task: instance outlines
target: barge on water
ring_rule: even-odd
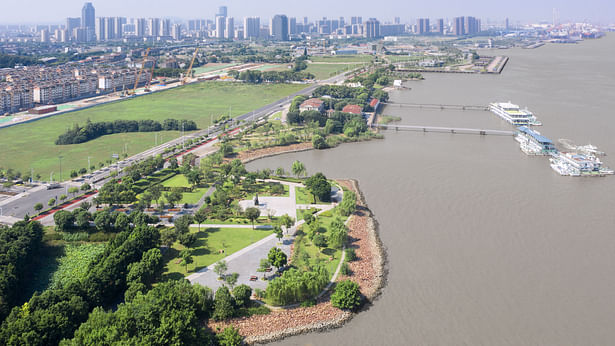
[[[520,143],[520,148],[525,154],[530,155],[551,155],[559,153],[552,141],[548,138],[543,136],[537,131],[531,129],[525,126],[518,127],[518,131],[515,136],[515,140]]]
[[[604,166],[602,162],[596,156],[573,153],[560,153],[552,155],[550,159],[550,164],[553,170],[554,170],[561,175],[568,176],[598,176],[613,175],[614,171]]]

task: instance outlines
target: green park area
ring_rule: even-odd
[[[307,188],[301,187],[297,187],[295,188],[296,198],[296,203],[299,204],[330,204],[330,202],[321,201],[321,200],[313,195]]]
[[[207,191],[207,187],[194,187],[191,192],[183,192],[182,197],[178,204],[196,204],[203,196]],[[178,174],[162,182],[161,186],[171,188],[175,187],[190,188],[193,186],[189,183],[187,178],[182,174]],[[163,196],[161,199],[164,203],[168,203]]]
[[[199,74],[211,72],[216,71],[237,65],[237,64],[233,63],[229,63],[227,64],[208,64],[204,66],[195,68],[193,70],[195,75],[199,75]]]
[[[336,55],[334,56],[310,56],[309,59],[313,62],[327,62],[348,63],[365,62],[369,62],[373,60],[373,55]]]
[[[330,63],[310,63],[305,71],[314,74],[316,79],[322,80],[327,79],[343,72],[349,71],[364,66],[360,63]]]
[[[40,175],[43,180],[47,180],[52,171],[55,180],[59,179],[60,163],[63,172],[62,179],[68,179],[70,171],[88,167],[88,156],[92,165],[108,161],[113,153],[132,155],[153,147],[158,139],[158,144],[178,137],[181,132],[175,131],[124,133],[103,136],[85,143],[68,145],[55,145],[55,139],[76,123],[83,125],[89,118],[94,122],[120,120],[138,120],[149,119],[159,121],[169,118],[195,121],[200,129],[210,125],[211,114],[214,118],[230,113],[237,116],[273,102],[304,88],[304,85],[286,84],[277,84],[257,85],[221,82],[205,82],[176,88],[166,91],[81,110],[7,128],[0,129],[0,165],[6,169],[10,168],[23,173],[34,171],[34,175]]]
[[[195,272],[216,262],[236,252],[241,249],[262,239],[273,233],[271,230],[252,230],[252,228],[206,228],[202,227],[200,231],[196,228],[191,228],[189,232],[197,234],[197,239],[190,249],[192,250],[192,258],[193,262],[187,266],[188,272]],[[180,256],[180,252],[186,248],[178,242],[175,242],[172,247],[166,251],[165,256],[166,265],[164,270],[163,277],[170,279],[175,279],[182,278],[187,274],[185,265]]]

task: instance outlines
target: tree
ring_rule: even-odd
[[[232,274],[225,276],[224,280],[227,285],[232,289],[237,282],[239,275],[238,273],[232,273]]]
[[[69,197],[65,194],[61,194],[63,195],[60,195],[59,199],[63,201],[67,199]]]
[[[74,213],[75,219],[75,221],[77,225],[80,229],[85,229],[89,228],[91,219],[91,214],[85,210],[81,209],[76,209]]]
[[[176,230],[170,229],[165,229],[160,232],[161,240],[162,244],[168,246],[166,247],[171,247],[173,244],[177,239],[177,235]]]
[[[235,311],[234,302],[229,290],[226,286],[221,286],[216,292],[215,296],[214,305],[213,319],[218,321],[225,320],[233,316]]]
[[[224,157],[228,157],[232,155],[234,150],[232,145],[230,143],[226,142],[225,142],[220,145],[220,151],[222,152],[223,156]]]
[[[314,245],[318,247],[321,250],[327,246],[327,240],[325,236],[321,234],[316,234],[313,239],[313,241]]]
[[[92,206],[92,204],[91,203],[87,201],[83,201],[80,205],[80,209],[81,209],[85,211],[89,211],[89,210]]]
[[[196,168],[189,170],[186,175],[186,177],[189,183],[194,187],[200,184],[203,177],[202,173]]]
[[[312,138],[312,140],[313,148],[318,149],[326,149],[327,147],[326,141],[325,140],[321,135],[317,134],[315,134]]]
[[[311,223],[315,221],[315,218],[313,214],[311,213],[305,213],[303,217],[303,221],[304,220],[306,224],[310,225]]]
[[[356,209],[357,196],[356,195],[353,191],[345,191],[343,197],[342,201],[340,205],[340,212],[343,216],[347,216],[353,213]]]
[[[182,262],[184,263],[186,271],[187,274],[188,270],[187,268],[189,264],[193,262],[192,252],[188,249],[185,249],[180,252],[180,257],[182,258]]]
[[[177,169],[179,167],[177,158],[174,156],[168,161],[169,163],[169,167],[173,170]]]
[[[128,215],[124,213],[120,213],[116,218],[114,225],[116,231],[124,231],[128,229],[130,225],[130,219]]]
[[[275,226],[274,227],[274,232],[276,235],[276,237],[280,242],[283,237],[283,232],[281,227],[277,225]]]
[[[245,214],[248,219],[252,222],[253,230],[255,229],[254,224],[254,223],[260,216],[260,211],[259,209],[254,207],[250,207],[245,210]]]
[[[292,165],[291,170],[293,174],[294,175],[298,177],[305,175],[306,171],[304,164],[299,161],[294,161]]]
[[[268,254],[268,260],[270,264],[279,269],[287,264],[287,256],[281,249],[273,247],[275,248],[271,248]]]
[[[239,346],[242,344],[243,338],[239,333],[238,329],[237,329],[232,326],[225,328],[222,332],[217,334],[218,342],[220,346]]]
[[[207,220],[207,218],[208,214],[206,209],[205,208],[201,208],[195,213],[193,217],[196,222],[198,223],[198,228],[200,233],[200,225]]]
[[[81,185],[80,189],[83,191],[89,191],[91,188],[90,184],[86,183],[85,183]]]
[[[73,198],[75,194],[79,192],[79,188],[77,187],[70,187],[67,191],[73,195]]]
[[[279,167],[275,170],[275,174],[280,177],[285,175],[286,173],[284,169],[285,168]]]
[[[264,259],[261,259],[259,267],[257,270],[259,272],[263,272],[263,279],[265,279],[265,274],[267,270],[267,269],[271,267],[271,265],[268,259],[266,258],[262,258]]]
[[[111,230],[111,226],[113,223],[113,219],[111,213],[107,210],[101,210],[103,211],[96,212],[94,217],[94,221],[96,228],[100,231],[104,232],[109,231]]]
[[[333,306],[342,309],[350,310],[354,310],[360,306],[362,300],[361,295],[358,284],[350,280],[345,280],[340,282],[336,285],[334,293],[331,296],[331,301]]]
[[[60,210],[54,214],[54,221],[58,229],[63,232],[67,231],[72,228],[74,223],[75,219],[72,213],[68,211],[62,210]]]
[[[288,229],[294,224],[294,219],[287,214],[284,214],[279,218],[278,222],[280,226],[284,226],[287,230]]]
[[[228,268],[226,261],[222,260],[221,260],[217,262],[214,267],[214,272],[218,275],[219,279],[224,277]]]
[[[306,186],[311,193],[321,201],[326,202],[330,202],[331,190],[331,185],[326,178],[322,173],[317,173],[307,179],[305,183]]]
[[[189,233],[190,227],[190,226],[193,222],[193,217],[190,215],[186,214],[181,216],[173,221],[176,230],[179,235]]]
[[[182,245],[189,248],[193,247],[197,240],[198,239],[196,234],[194,233],[184,233],[179,235],[179,240]]]
[[[43,204],[41,203],[36,203],[33,208],[34,208],[35,211],[40,212],[43,208]]]
[[[247,307],[250,301],[251,293],[252,295],[252,290],[250,286],[243,284],[238,286],[233,289],[233,295],[235,299],[237,307]]]
[[[173,206],[183,198],[183,193],[182,188],[178,187],[172,187],[169,193],[165,193],[165,197],[167,201],[168,202]]]

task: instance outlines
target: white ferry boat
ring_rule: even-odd
[[[561,175],[572,176],[601,176],[614,174],[614,171],[604,166],[602,162],[596,157],[592,155],[586,155],[575,153],[560,153],[556,154],[553,154],[549,161],[552,168]]]
[[[527,109],[522,109],[517,105],[508,102],[506,103],[491,103],[489,106],[490,111],[509,123],[516,126],[527,126],[531,125],[538,126],[543,124]]]
[[[537,131],[531,129],[525,126],[520,126],[517,133],[514,138],[520,143],[520,148],[525,154],[530,155],[550,155],[558,153],[558,151],[555,147],[553,143],[550,139],[543,136]]]

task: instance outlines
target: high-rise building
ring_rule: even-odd
[[[461,36],[465,34],[465,17],[455,17],[453,23],[453,31],[454,35],[459,36]]]
[[[510,29],[509,24],[509,18],[506,18],[505,21],[505,30],[508,31]]]
[[[244,20],[244,39],[248,40],[251,39],[255,39],[259,37],[260,29],[260,18],[258,17],[245,17]]]
[[[161,22],[159,36],[166,37],[171,36],[171,20],[169,19],[163,19]]]
[[[50,37],[49,30],[47,29],[42,29],[40,33],[40,41],[44,43],[48,43],[50,41]]]
[[[444,33],[444,19],[437,19],[436,22],[436,32],[441,35],[445,34]]]
[[[480,20],[479,20],[474,17],[467,17],[465,18],[464,29],[464,34],[469,35],[477,34],[481,31],[480,26]]]
[[[137,20],[136,18],[135,31],[135,35],[138,37],[145,37],[146,31],[146,19],[144,18],[138,18]]]
[[[96,38],[99,41],[105,41],[107,38],[107,33],[106,26],[107,22],[105,17],[98,17],[100,18],[96,18],[95,28]]]
[[[68,32],[65,28],[64,30],[56,30],[56,35],[55,33],[56,41],[57,42],[64,43],[68,42],[69,38]]]
[[[88,29],[83,27],[73,28],[73,32],[72,36],[76,42],[82,43],[83,42],[87,42],[88,38]]]
[[[289,29],[288,31],[290,35],[296,35],[297,33],[297,28],[296,17],[292,17],[290,18],[289,19]]]
[[[81,19],[80,17],[72,18],[68,17],[66,21],[66,30],[68,31],[69,37],[69,38],[72,37],[73,32],[75,28],[77,28],[81,26]]]
[[[226,24],[226,17],[222,16],[217,16],[216,19],[216,38],[221,39],[225,38],[224,37],[225,28]]]
[[[217,16],[227,17],[228,13],[227,12],[227,6],[220,6],[218,10]]]
[[[419,18],[421,19],[417,19],[417,28],[416,33],[420,35],[423,34],[429,33],[430,32],[430,28],[429,19],[427,18]]]
[[[356,17],[351,17],[351,25],[355,25],[356,24],[360,25],[363,24],[362,19],[362,17],[358,16],[354,16]]]
[[[279,41],[288,41],[289,37],[288,28],[289,28],[288,21],[288,17],[285,15],[276,15],[271,19],[270,28],[270,35],[272,40]]]
[[[224,36],[225,36],[226,39],[231,40],[235,37],[234,22],[234,21],[233,17],[227,17],[226,19]]]
[[[91,2],[86,2],[82,9],[81,24],[81,28],[82,27],[86,29],[87,41],[93,41],[95,38],[96,19],[95,14],[95,10]]]
[[[172,27],[171,34],[174,40],[181,40],[182,36],[181,35],[181,25],[179,24],[174,24]]]
[[[159,35],[160,29],[160,18],[149,18],[148,21],[148,27],[147,36],[152,37],[156,37]]]
[[[120,39],[124,37],[124,26],[127,22],[127,21],[125,17],[117,17],[115,18],[114,27],[114,36],[116,39]]]
[[[369,38],[379,38],[381,37],[380,30],[380,23],[378,20],[374,18],[370,18],[370,19],[364,22],[364,28],[363,33],[364,37]]]
[[[303,18],[303,25],[306,26],[308,25],[308,17],[306,16],[304,17]]]

